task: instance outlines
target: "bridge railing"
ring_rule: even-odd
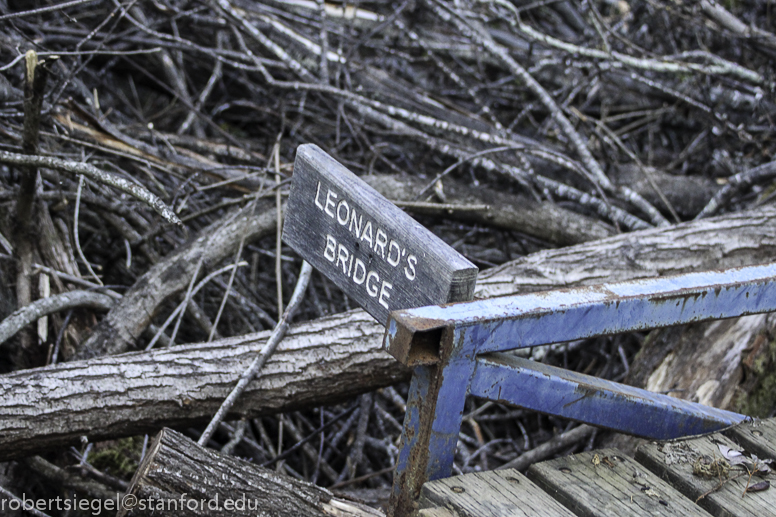
[[[776,311],[776,263],[610,284],[395,311],[390,314],[383,346],[399,361],[414,368],[391,502],[393,517],[410,515],[424,482],[450,476],[466,398],[470,395],[655,440],[668,439],[716,431],[745,420],[742,415],[522,359],[504,352],[515,349],[633,331]]]

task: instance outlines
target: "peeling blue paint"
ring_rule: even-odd
[[[649,439],[665,440],[709,432],[740,423],[746,416],[647,391],[505,354],[494,354],[479,357],[470,390],[471,395],[582,422]]]
[[[763,265],[513,296],[392,312],[385,337],[385,349],[407,365],[414,338],[430,331],[445,329],[437,365],[416,368],[411,388],[391,502],[394,517],[407,515],[424,481],[450,476],[467,394],[652,439],[668,439],[716,431],[745,420],[745,416],[498,353],[516,349],[599,336],[758,313],[776,311],[776,264]]]

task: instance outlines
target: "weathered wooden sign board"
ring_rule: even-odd
[[[472,299],[478,268],[315,145],[307,144],[298,147],[282,239],[313,266],[321,272],[381,323],[386,324],[390,311]]]

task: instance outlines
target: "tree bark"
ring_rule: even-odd
[[[210,343],[73,362],[0,376],[0,460],[19,457],[77,442],[82,434],[94,440],[156,431],[163,426],[186,426],[205,422],[218,408],[240,374],[263,344],[270,332],[266,332]],[[482,273],[475,296],[484,297],[701,270],[754,264],[770,260],[776,252],[776,210],[765,209],[653,230],[643,231],[559,250],[543,251]],[[232,411],[233,416],[256,416],[331,403],[409,378],[410,373],[380,348],[384,329],[363,311],[353,311],[293,326],[261,376],[253,382]]]
[[[128,507],[135,500],[134,509],[122,509],[116,517],[135,517],[170,514],[182,517],[191,516],[227,516],[231,517],[265,515],[288,517],[308,516],[313,517],[373,517],[384,516],[383,512],[349,501],[334,497],[328,490],[222,454],[201,447],[186,437],[169,429],[164,429],[154,439],[146,456],[136,472],[123,501]],[[159,504],[164,505],[165,511],[158,510]]]
[[[605,283],[715,269],[758,264],[772,261],[776,247],[776,234],[771,233],[776,227],[776,211],[770,208],[753,211],[747,211],[695,222],[634,232],[571,247],[545,250],[482,272],[478,278],[475,297],[483,298],[558,288]]]
[[[557,245],[566,245],[577,244],[611,236],[616,233],[613,227],[596,219],[563,208],[551,202],[540,202],[528,196],[504,193],[488,188],[473,188],[446,178],[443,182],[447,203],[467,205],[484,205],[488,207],[482,210],[440,211],[431,207],[408,207],[407,210],[413,213],[427,213],[464,221],[523,233]],[[395,176],[364,176],[364,180],[377,190],[384,193],[392,201],[413,201],[417,193],[425,187],[427,182],[415,177],[399,178]]]
[[[20,371],[0,376],[0,458],[17,458],[77,443],[82,435],[95,442],[114,437],[156,432],[163,426],[187,426],[207,423],[229,393],[240,374],[251,362],[269,335],[269,331],[241,337],[224,339],[207,344],[191,345],[70,362],[50,367]],[[251,417],[332,403],[410,378],[410,372],[381,349],[383,327],[362,311],[352,311],[292,327],[258,379],[254,380],[229,413],[231,417]]]

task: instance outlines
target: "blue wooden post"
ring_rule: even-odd
[[[466,398],[475,366],[472,344],[466,340],[465,331],[450,329],[443,330],[441,342],[441,359],[436,365],[423,365],[415,367],[409,393],[398,461],[395,473],[390,505],[396,516],[410,515],[415,510],[414,505],[423,484],[428,481],[450,476]]]

